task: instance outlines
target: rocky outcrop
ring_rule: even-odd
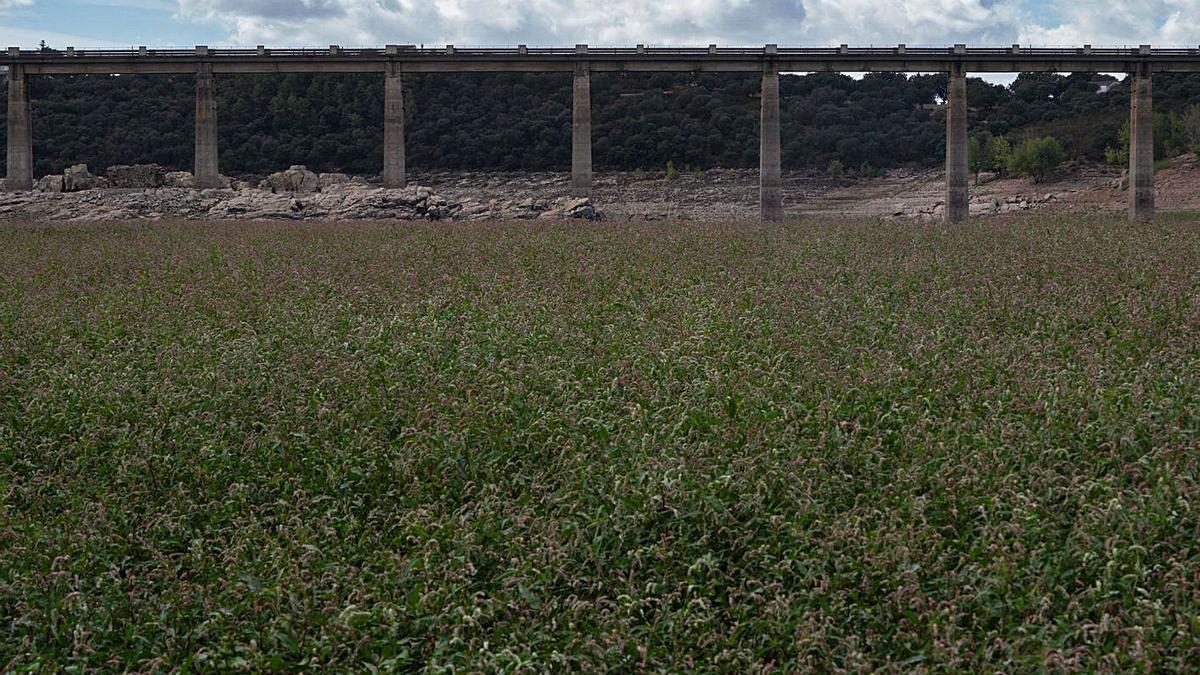
[[[34,190],[45,193],[60,193],[64,191],[64,176],[59,174],[53,174],[44,177],[35,182]]]
[[[424,186],[412,186],[402,189],[384,189],[365,185],[357,180],[332,184],[328,191],[307,193],[255,190],[166,188],[139,190],[96,190],[74,194],[40,194],[28,193],[0,195],[0,218],[19,217],[85,221],[173,218],[225,220],[391,220],[406,221],[431,220],[602,219],[603,215],[586,199],[467,200],[461,201],[449,199]]]
[[[323,191],[331,187],[345,185],[351,182],[351,177],[344,173],[320,173],[318,180],[318,188]]]
[[[108,187],[109,183],[106,179],[89,173],[88,164],[77,164],[65,169],[63,176],[63,192],[75,192],[100,188]]]
[[[194,177],[191,172],[183,171],[172,171],[163,175],[163,186],[174,188],[187,188],[189,189],[194,187]]]
[[[275,173],[270,175],[260,183],[259,188],[274,193],[290,193],[307,194],[317,192],[320,188],[320,177],[302,165],[294,165],[285,171]]]
[[[106,171],[106,176],[114,188],[139,189],[157,188],[164,184],[165,169],[157,164],[139,164],[137,165],[118,165],[109,167]]]

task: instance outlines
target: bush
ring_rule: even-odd
[[[983,135],[971,137],[968,144],[968,169],[974,175],[975,185],[979,184],[979,174],[983,171],[992,169],[994,161],[991,152],[991,137],[988,133]]]
[[[679,177],[679,173],[674,164],[673,161],[668,161],[666,167],[666,180],[675,180]]]
[[[988,139],[988,151],[991,161],[991,169],[999,175],[1004,176],[1008,174],[1008,166],[1011,159],[1012,149],[1010,142],[1006,138],[999,136],[995,136]]]
[[[829,164],[827,168],[827,175],[835,177],[842,177],[845,173],[845,168],[843,164],[840,160],[834,159]]]
[[[1130,125],[1127,121],[1121,128],[1118,133],[1118,143],[1116,147],[1111,146],[1107,147],[1104,152],[1105,161],[1110,164],[1121,166],[1127,166],[1129,162],[1131,129]]]
[[[1043,181],[1047,173],[1062,164],[1066,157],[1065,152],[1058,140],[1052,137],[1044,137],[1024,141],[1012,154],[1009,164],[1010,170],[1015,174],[1029,176],[1035,184]]]

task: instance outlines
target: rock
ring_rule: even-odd
[[[566,203],[562,211],[565,216],[572,218],[591,220],[600,220],[604,217],[597,211],[589,198],[572,199]]]
[[[48,193],[61,193],[64,189],[64,175],[53,174],[45,176],[37,181],[35,185],[35,190],[39,192]]]
[[[138,188],[142,189],[162,187],[166,172],[164,168],[156,164],[140,164],[138,165],[122,165],[112,166],[107,169],[106,175],[114,188]]]
[[[78,164],[68,168],[64,171],[63,182],[63,192],[74,192],[106,187],[108,186],[108,181],[89,172],[87,164]]]
[[[351,180],[347,174],[341,173],[320,173],[318,180],[319,188],[322,190],[333,186],[349,184]]]
[[[304,194],[316,192],[320,187],[320,181],[319,176],[302,165],[294,165],[285,171],[272,174],[262,181],[259,186],[260,188],[274,193],[287,192]]]
[[[166,172],[163,177],[163,184],[166,187],[179,188],[185,188],[189,189],[194,187],[194,178],[192,173],[185,171]]]

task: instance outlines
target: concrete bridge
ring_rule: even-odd
[[[779,72],[948,72],[945,221],[957,224],[968,217],[967,120],[966,77],[968,73],[1067,72],[1124,72],[1132,75],[1129,216],[1137,221],[1154,215],[1152,77],[1155,72],[1200,72],[1200,48],[1175,49],[1078,47],[1035,50],[1017,45],[1001,48],[969,48],[962,44],[939,48],[887,47],[782,48],[771,44],[761,47],[633,48],[543,48],[459,49],[451,45],[429,49],[397,44],[375,49],[266,49],[211,49],[200,45],[193,49],[79,50],[21,50],[15,47],[0,55],[0,65],[9,67],[7,132],[8,190],[31,190],[33,184],[28,77],[39,75],[72,74],[193,74],[196,80],[195,177],[197,187],[216,187],[219,180],[214,76],[254,73],[383,73],[385,84],[384,155],[383,180],[386,187],[405,186],[403,73],[505,72],[573,72],[572,194],[589,196],[592,184],[590,72],[753,72],[762,74],[760,165],[760,210],[763,221],[779,221],[783,218],[781,164]]]

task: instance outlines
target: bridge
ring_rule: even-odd
[[[1023,47],[977,48],[959,44],[947,47],[871,47],[783,48],[773,44],[750,48],[740,47],[661,48],[657,47],[594,48],[581,44],[571,48],[470,48],[388,45],[382,48],[346,49],[333,44],[326,49],[211,49],[204,45],[188,49],[79,50],[73,48],[28,50],[11,47],[0,55],[0,66],[8,66],[7,190],[26,191],[33,188],[31,120],[28,83],[30,76],[72,74],[189,74],[195,76],[195,184],[199,189],[219,186],[215,76],[260,73],[383,73],[385,93],[383,186],[399,188],[406,183],[403,83],[404,73],[539,72],[573,73],[572,195],[589,196],[592,188],[592,148],[590,74],[594,72],[656,72],[761,73],[760,211],[763,221],[779,221],[783,218],[779,78],[780,72],[946,72],[948,76],[945,220],[950,223],[963,222],[969,214],[966,77],[968,73],[1071,72],[1123,72],[1132,76],[1130,118],[1129,217],[1137,221],[1154,216],[1152,79],[1154,73],[1200,73],[1200,48],[1155,49],[1146,44],[1131,48],[1035,48]]]

